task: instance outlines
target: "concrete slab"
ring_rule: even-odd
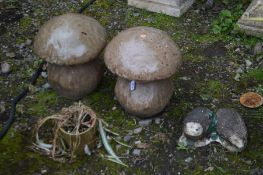
[[[246,34],[255,36],[263,38],[263,23],[262,19],[260,20],[259,18],[263,18],[263,1],[261,0],[253,0],[248,8],[237,23],[239,26]]]
[[[163,13],[172,16],[179,17],[184,13],[186,12],[189,7],[193,4],[195,0],[128,0],[128,4],[135,7],[144,9],[155,12],[159,13]]]

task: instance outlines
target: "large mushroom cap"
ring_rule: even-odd
[[[74,65],[84,63],[94,59],[104,47],[106,42],[106,32],[104,28],[94,19],[84,15],[70,13],[55,17],[47,22],[43,26],[38,33],[35,39],[34,46],[34,50],[36,54],[37,54],[48,62],[55,64],[62,65]]]
[[[105,63],[110,70],[120,76],[130,80],[134,80],[149,81],[156,80],[165,79],[169,77],[175,73],[179,66],[181,62],[181,55],[180,51],[176,45],[166,32],[154,28],[148,27],[135,27],[124,31],[119,34],[110,42],[106,48],[104,59],[105,59]]]

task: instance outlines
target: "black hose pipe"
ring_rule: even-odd
[[[82,13],[91,5],[97,0],[91,0],[85,4],[85,5],[77,12],[81,14]]]
[[[3,128],[0,133],[0,139],[2,139],[8,131],[11,126],[13,122],[15,117],[16,107],[17,103],[26,96],[29,91],[29,90],[28,86],[27,88],[23,90],[20,94],[13,99],[11,101],[11,107],[9,116]],[[36,82],[39,76],[43,70],[43,65],[47,62],[43,61],[39,66],[37,70],[33,75],[31,78],[30,83],[31,84],[33,85],[37,83]]]

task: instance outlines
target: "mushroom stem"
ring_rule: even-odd
[[[95,89],[99,83],[102,77],[103,69],[103,67],[101,63],[97,60],[84,64],[77,65],[71,66],[62,66],[54,64],[49,64],[48,69],[48,79],[51,86],[53,88],[62,96],[71,99],[79,99],[81,98]]]
[[[132,91],[131,90],[130,85],[131,87],[131,81],[123,78],[119,77],[116,84],[115,89],[115,93],[118,100],[121,105],[130,113],[142,118],[149,117],[153,116],[161,112],[165,107],[168,104],[173,92],[173,85],[171,80],[169,79],[154,81],[146,82],[136,81],[136,89]]]

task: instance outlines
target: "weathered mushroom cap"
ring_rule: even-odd
[[[237,112],[233,109],[219,109],[216,114],[218,119],[217,128],[216,128],[218,133],[223,139],[227,141],[237,148],[240,151],[244,149],[246,145],[247,141],[247,129],[243,120],[239,113]]]
[[[179,49],[174,42],[168,35],[167,33],[158,29],[153,28],[149,27],[135,27],[124,31],[120,33],[110,42],[106,48],[104,57],[105,63],[110,70],[120,76],[130,80],[136,80],[147,81],[165,79],[171,76],[177,71],[179,66],[181,62],[181,54]]]
[[[61,65],[74,65],[83,63],[88,62],[96,58],[100,52],[104,48],[106,41],[106,32],[104,28],[94,19],[85,15],[70,13],[59,16],[53,18],[44,24],[37,34],[35,38],[34,47],[34,52],[42,58],[51,63]]]

